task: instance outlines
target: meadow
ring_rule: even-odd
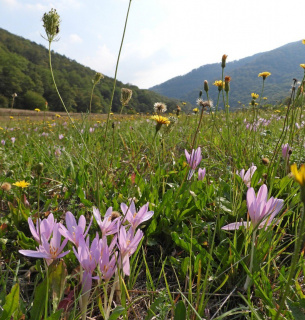
[[[110,112],[106,116],[87,112],[77,117],[69,114],[56,114],[51,117],[38,109],[39,117],[9,115],[0,122],[0,319],[83,319],[175,319],[305,319],[304,271],[305,181],[305,157],[304,78],[299,81],[293,79],[288,104],[272,106],[263,94],[265,84],[272,75],[265,71],[258,75],[262,85],[262,92],[250,95],[247,106],[230,113],[230,76],[225,76],[226,54],[221,59],[219,80],[210,85],[205,81],[194,110],[184,110],[185,104],[178,105],[175,113],[169,114],[164,103],[158,102],[151,106],[151,114],[123,115]],[[121,100],[123,114],[132,94],[123,90]],[[57,32],[54,22],[46,31],[51,44]],[[213,103],[209,99],[210,90],[218,90],[218,100]],[[44,22],[54,19],[54,12],[50,12]],[[93,81],[93,87],[100,79],[98,74]]]

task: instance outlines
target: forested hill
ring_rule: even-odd
[[[48,50],[42,46],[18,36],[12,34],[0,28],[0,108],[10,107],[12,102],[12,94],[17,93],[17,97],[14,101],[14,108],[25,109],[44,109],[47,101],[49,110],[54,111],[64,111],[55,90],[49,69]],[[91,90],[92,90],[92,80],[96,73],[95,71],[59,54],[52,52],[52,61],[54,73],[58,88],[68,109],[75,112],[86,112],[89,106]],[[175,99],[167,98],[148,90],[142,90],[135,86],[123,84],[122,82],[117,81],[112,110],[116,112],[120,110],[121,106],[120,100],[121,88],[127,88],[132,89],[133,93],[132,98],[128,106],[128,112],[152,112],[154,103],[160,101],[166,103],[169,110],[173,110],[179,102]],[[92,103],[92,112],[107,112],[109,107],[113,84],[113,79],[105,76],[95,88]]]
[[[231,88],[229,96],[229,103],[231,110],[242,104],[247,105],[251,99],[250,93],[254,92],[260,94],[262,89],[262,78],[258,78],[258,74],[265,71],[271,72],[272,76],[268,77],[265,83],[264,96],[268,98],[267,102],[274,103],[280,101],[290,95],[290,91],[293,77],[302,80],[304,71],[299,65],[305,62],[305,47],[300,40],[297,42],[291,43],[270,51],[257,54],[240,60],[227,63],[224,74],[225,75],[231,76]],[[173,78],[161,84],[155,86],[149,89],[166,96],[193,102],[198,98],[199,91],[203,89],[203,84],[204,80],[208,80],[210,87],[209,96],[216,102],[218,92],[216,87],[212,85],[215,80],[221,80],[222,69],[219,63],[204,65],[184,75]],[[221,61],[221,56],[218,60]]]

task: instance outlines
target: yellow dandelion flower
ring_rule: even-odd
[[[303,187],[305,186],[305,166],[303,163],[301,166],[299,170],[298,169],[296,164],[294,163],[295,164],[291,165],[291,169],[292,175],[293,175],[295,180]]]
[[[199,110],[198,108],[194,108],[193,110],[196,114]]]
[[[274,112],[278,113],[282,112],[280,110],[275,110]]]
[[[38,112],[42,111],[38,108],[35,108],[34,111]]]
[[[302,43],[305,44],[305,39],[304,40],[303,38]]]
[[[259,96],[259,94],[253,93],[251,93],[251,97],[254,99],[257,99]]]
[[[10,119],[14,119],[14,117],[12,116],[10,116]]]
[[[58,118],[62,117],[58,114],[56,114],[56,117]]]
[[[264,100],[265,100],[269,99],[266,97],[261,98]]]
[[[301,66],[305,71],[305,64],[300,64],[300,68]]]
[[[269,72],[261,72],[263,73],[259,73],[258,76],[258,77],[262,77],[264,81],[269,75],[270,77],[271,73]]]
[[[154,115],[156,116],[152,116],[151,119],[156,121],[158,125],[159,124],[166,124],[166,125],[170,124],[170,120],[166,117],[165,117],[158,115]]]
[[[27,182],[24,181],[26,180],[21,180],[23,181],[18,181],[15,183],[13,183],[13,185],[18,187],[25,188],[29,186],[31,184]]]
[[[110,111],[110,115],[113,115],[112,111],[111,113]]]
[[[217,80],[212,84],[214,85],[221,89],[224,87],[224,84],[222,80]]]

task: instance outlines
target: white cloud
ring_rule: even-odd
[[[79,35],[75,34],[70,34],[69,39],[70,43],[73,44],[79,44],[83,42],[83,40]]]
[[[109,48],[105,45],[101,46],[98,46],[98,48],[95,54],[90,56],[87,56],[83,59],[80,62],[88,66],[94,70],[95,70],[111,77],[113,77],[115,69],[116,62],[117,56],[111,52]]]
[[[21,4],[16,0],[3,0],[4,4],[11,8],[16,8],[20,7]]]

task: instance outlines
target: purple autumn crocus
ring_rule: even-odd
[[[251,180],[254,173],[257,169],[257,167],[253,165],[246,171],[248,172],[245,172],[245,169],[242,169],[240,172],[236,171],[236,174],[239,175],[247,187],[250,188],[251,184]]]
[[[121,203],[121,209],[125,217],[124,222],[126,218],[131,225],[131,226],[134,231],[141,223],[148,220],[153,216],[154,212],[152,211],[148,211],[148,207],[149,203],[147,203],[139,209],[137,213],[135,205],[133,199],[128,207],[125,203]]]
[[[39,218],[36,224],[36,229],[33,222],[31,218],[28,218],[28,222],[30,230],[34,238],[39,244],[41,243],[40,238],[43,234],[47,241],[49,240],[51,235],[53,231],[54,226],[56,222],[52,213],[47,217],[48,218],[42,220],[40,219]]]
[[[65,239],[61,244],[61,235],[59,232],[59,224],[55,223],[54,227],[53,228],[53,234],[51,239],[50,244],[43,233],[41,236],[41,241],[42,243],[36,251],[34,250],[19,250],[20,253],[26,256],[38,258],[45,258],[48,265],[49,265],[54,261],[52,260],[58,259],[64,256],[70,252],[70,250],[67,251],[62,253],[63,250],[69,239]]]
[[[83,237],[80,237],[79,242],[78,250],[76,251],[74,247],[73,248],[74,253],[80,264],[82,268],[81,273],[82,293],[79,300],[80,302],[80,306],[82,314],[82,319],[86,319],[86,314],[88,302],[89,301],[90,291],[92,287],[92,281],[93,277],[92,275],[99,261],[100,257],[99,242],[99,238],[97,234],[92,243],[90,247],[89,238],[88,236],[86,242]]]
[[[91,219],[88,227],[86,231],[85,232],[86,226],[86,221],[85,216],[81,215],[77,223],[75,218],[73,214],[70,211],[66,212],[66,224],[67,228],[63,225],[60,222],[60,227],[59,231],[62,235],[73,243],[77,248],[79,245],[79,240],[82,236],[84,239],[87,235],[89,230],[92,223],[93,217]]]
[[[98,209],[94,207],[93,208],[93,214],[102,232],[102,237],[109,235],[114,234],[118,232],[119,224],[119,218],[117,218],[113,219],[112,208],[113,207],[109,207],[106,212],[103,220],[101,219],[101,215]]]
[[[1,143],[4,147],[5,143],[5,140],[3,139],[2,138]]]
[[[247,192],[247,204],[249,215],[251,219],[251,224],[253,228],[258,227],[259,229],[264,227],[268,227],[272,222],[274,218],[279,212],[283,208],[284,200],[271,197],[268,201],[268,191],[267,187],[264,183],[260,188],[256,196],[253,188],[249,188]],[[229,224],[221,228],[224,230],[234,230],[238,229],[242,226],[249,227],[249,223],[246,221]]]
[[[64,135],[62,134],[59,135],[59,140],[63,139],[64,137]]]
[[[190,168],[187,179],[190,180],[194,173],[196,168],[197,168],[201,161],[202,160],[201,149],[199,146],[196,150],[192,149],[191,156],[186,149],[185,152],[185,154],[188,165],[189,163]]]
[[[12,137],[11,140],[14,145],[16,138],[14,137]]]
[[[206,169],[205,168],[203,169],[199,168],[198,171],[198,180],[202,181],[204,178],[206,173]]]
[[[125,226],[121,226],[118,238],[118,247],[120,251],[120,255],[118,260],[120,264],[121,263],[124,274],[129,276],[130,274],[130,265],[129,258],[136,250],[143,236],[143,232],[141,230],[137,230],[136,234],[134,234],[133,228],[129,228],[128,232]]]
[[[282,145],[282,156],[284,160],[287,160],[292,152],[292,150],[287,142],[286,144]]]
[[[113,255],[113,249],[116,244],[117,240],[117,236],[115,236],[110,245],[109,247],[107,243],[107,238],[105,237],[99,241],[100,248],[101,258],[99,261],[99,266],[102,277],[105,281],[107,283],[113,275],[115,273],[117,264],[117,253],[116,251]]]

